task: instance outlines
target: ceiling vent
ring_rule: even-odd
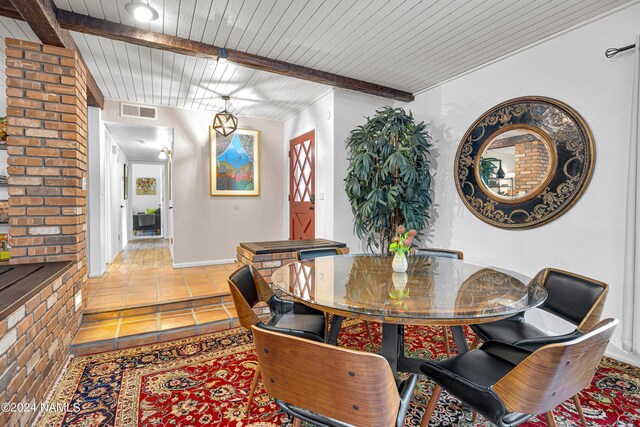
[[[148,119],[155,120],[157,117],[157,109],[154,107],[141,106],[132,104],[121,103],[121,117],[132,117]]]

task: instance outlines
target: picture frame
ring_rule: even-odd
[[[209,126],[210,134],[210,196],[260,196],[260,132],[256,130],[238,129],[226,138],[214,131],[212,126]]]
[[[128,184],[129,180],[128,171],[128,167],[126,163],[123,166],[123,192],[124,200],[128,200],[128,191],[129,193]]]
[[[8,224],[9,222],[9,201],[7,200],[0,200],[0,224]]]
[[[150,177],[137,177],[136,180],[136,195],[144,196],[151,195],[156,195],[157,189],[157,182],[156,178]]]

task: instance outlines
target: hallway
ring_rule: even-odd
[[[168,239],[146,239],[130,241],[128,245],[116,256],[107,271],[108,273],[115,272],[126,272],[139,271],[168,268],[172,269],[172,260],[169,248]]]

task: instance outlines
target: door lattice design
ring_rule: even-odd
[[[299,202],[302,201],[311,201],[312,188],[311,163],[312,154],[310,154],[311,142],[312,141],[308,140],[307,141],[294,145],[292,154],[294,163],[293,176],[293,201]]]
[[[315,191],[314,179],[315,171],[314,157],[315,153],[315,135],[313,131],[291,140],[290,151],[290,191],[289,195],[290,211],[290,240],[315,239],[315,217],[314,213]]]

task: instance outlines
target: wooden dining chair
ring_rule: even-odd
[[[618,321],[614,318],[601,321],[592,331],[570,341],[546,345],[533,352],[498,341],[488,341],[479,349],[472,350],[442,361],[428,361],[421,366],[422,372],[434,381],[436,385],[421,423],[422,427],[427,426],[443,388],[480,413],[488,420],[501,427],[516,426],[533,416],[545,414],[548,425],[555,427],[554,408],[573,396],[574,404],[577,393],[590,385]]]
[[[324,314],[303,304],[280,299],[272,290],[261,275],[251,265],[244,265],[229,276],[228,283],[241,326],[251,331],[253,325],[260,325],[268,329],[275,330],[298,337],[323,342],[326,328]],[[268,320],[262,322],[253,309],[260,302],[266,303],[271,313]],[[259,376],[260,369],[258,364],[256,369],[250,390],[246,411],[249,411]]]
[[[464,256],[463,252],[455,250],[445,249],[423,248],[414,248],[414,254],[417,255],[422,256],[454,259],[463,260]],[[449,334],[447,326],[442,326],[442,331],[443,339],[445,343],[445,348],[447,357],[451,357],[451,352],[449,344]]]
[[[297,251],[295,256],[297,261],[304,261],[313,259],[321,257],[342,255],[343,253],[340,248],[321,248],[317,249],[311,249],[301,250]],[[375,349],[374,348],[374,341],[369,322],[363,320],[368,336],[371,350]],[[330,323],[329,314],[325,312],[325,322],[328,328]],[[325,333],[328,334],[328,329]]]
[[[302,420],[316,425],[341,427],[352,426],[400,427],[404,425],[404,421],[418,377],[414,374],[397,385],[388,362],[380,355],[352,350],[302,339],[254,326],[253,333],[264,386],[268,394],[273,398],[283,411],[294,418],[294,425],[299,425]]]

